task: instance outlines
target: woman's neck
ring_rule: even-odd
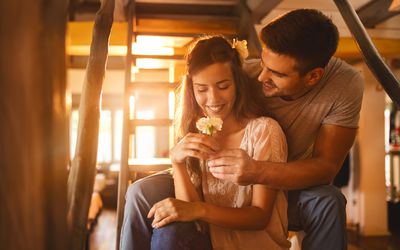
[[[248,120],[247,118],[238,119],[233,115],[231,115],[225,119],[222,126],[222,130],[221,131],[217,133],[217,137],[228,137],[228,136],[236,133],[242,130],[246,127]]]
[[[241,144],[243,137],[244,133],[244,129],[248,123],[248,119],[237,120],[233,115],[229,118],[224,120],[223,127],[222,125],[222,130],[220,131],[216,134],[216,138],[219,142],[222,148],[239,148]]]

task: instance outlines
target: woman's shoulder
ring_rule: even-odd
[[[264,127],[267,128],[267,127],[271,129],[272,128],[279,128],[280,130],[280,126],[278,122],[274,119],[270,117],[265,116],[261,116],[261,117],[254,118],[249,121],[246,127],[252,130],[253,130],[256,128],[260,128]]]

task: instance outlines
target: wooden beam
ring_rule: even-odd
[[[67,60],[67,67],[73,69],[85,69],[87,65],[89,59],[88,55],[89,53],[85,54],[87,55],[81,56],[69,56]],[[113,56],[109,55],[107,62],[106,69],[109,70],[124,70],[125,68],[125,56]]]
[[[373,28],[378,24],[400,13],[400,11],[399,10],[395,11],[389,10],[389,8],[393,0],[372,0],[367,3],[359,8],[356,11],[359,18],[366,28]]]
[[[212,16],[232,16],[234,13],[234,5],[219,5],[214,3],[212,4],[203,4],[200,0],[200,4],[182,3],[150,3],[136,2],[136,13],[139,15],[147,14],[164,15],[166,14],[171,15],[186,15],[199,16],[203,15]]]
[[[68,29],[66,43],[67,41],[67,46],[80,45],[85,45],[89,46],[91,43],[93,35],[94,22],[68,22],[67,31]],[[110,45],[122,46],[126,46],[127,42],[127,22],[114,22],[112,26],[109,41]]]
[[[0,17],[0,118],[0,179],[0,249],[50,250],[54,249],[67,250],[69,241],[67,226],[67,193],[68,139],[66,99],[65,50],[65,38],[68,0],[32,0],[28,1],[16,0],[14,1],[1,1],[0,6],[2,13]]]
[[[70,249],[79,250],[85,249],[87,232],[86,226],[90,202],[92,194],[96,169],[100,110],[100,99],[105,72],[105,68],[108,51],[108,42],[113,21],[113,15],[115,3],[114,0],[102,0],[100,9],[96,15],[93,31],[93,40],[91,44],[91,50],[82,91],[79,114],[78,135],[75,154],[70,171],[68,182],[68,219],[71,231],[71,245]]]
[[[251,12],[251,16],[254,23],[260,23],[263,18],[281,2],[283,1],[281,0],[247,0],[247,5],[249,8]]]
[[[393,1],[389,8],[390,11],[400,11],[400,0],[393,0]]]
[[[375,38],[371,40],[381,55],[387,58],[400,58],[400,39],[383,39]],[[353,38],[349,37],[347,38],[340,38],[338,48],[336,52],[335,56],[345,58],[361,58],[362,56],[356,42],[355,42]]]
[[[145,32],[157,34],[167,34],[171,32],[182,34],[195,34],[199,35],[206,34],[215,34],[234,35],[238,33],[238,29],[236,20],[232,18],[220,19],[216,23],[214,19],[187,20],[183,20],[167,18],[139,18],[136,20],[137,28],[136,32]]]

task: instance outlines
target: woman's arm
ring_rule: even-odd
[[[170,198],[165,199],[155,204],[151,209],[148,215],[148,218],[155,217],[151,225],[155,228],[159,228],[175,221],[188,221],[201,220],[216,225],[232,229],[247,230],[259,230],[265,228],[269,221],[271,215],[276,194],[276,191],[268,189],[260,185],[256,185],[259,187],[254,187],[253,195],[256,193],[251,206],[239,208],[224,207],[200,201],[191,202]]]
[[[198,218],[212,224],[232,229],[249,230],[260,230],[265,228],[269,222],[276,196],[276,191],[261,185],[255,185],[253,188],[253,198],[251,206],[239,208],[224,207],[218,206],[208,203],[202,203],[202,209]]]
[[[173,168],[173,173],[175,192],[175,198],[186,201],[199,201],[203,199],[198,193],[194,185],[191,180],[187,170],[186,163],[186,159],[189,157],[193,157],[199,159],[205,159],[211,154],[215,153],[219,148],[218,144],[215,139],[209,136],[203,134],[193,133],[188,133],[171,151],[171,160]],[[201,176],[197,177],[201,179]],[[201,183],[201,180],[198,181]]]
[[[175,197],[178,199],[185,201],[201,201],[202,197],[198,193],[195,187],[190,178],[186,168],[186,165],[182,164],[173,164],[173,174],[175,193]]]

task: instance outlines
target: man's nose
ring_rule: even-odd
[[[268,69],[263,68],[263,69],[258,77],[258,81],[263,82],[270,80],[271,73],[270,73]]]

